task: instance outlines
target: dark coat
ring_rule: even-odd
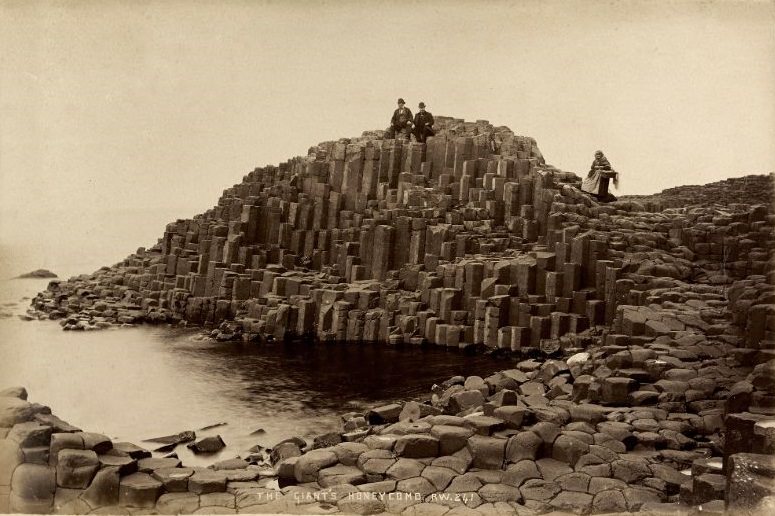
[[[391,119],[391,126],[397,128],[402,128],[406,126],[408,122],[412,122],[412,114],[409,108],[403,107],[403,114],[401,109],[396,109]]]
[[[427,111],[423,112],[421,111],[416,114],[414,118],[414,123],[417,129],[420,130],[424,129],[426,127],[431,128],[434,124],[434,119],[432,114]]]

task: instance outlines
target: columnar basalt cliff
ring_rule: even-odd
[[[306,509],[349,512],[462,511],[460,507],[528,513],[561,510],[593,512],[703,508],[703,514],[728,508],[751,512],[772,507],[775,441],[775,368],[772,176],[751,176],[601,204],[579,190],[580,177],[547,165],[533,139],[514,135],[508,128],[439,117],[437,135],[424,144],[383,139],[380,130],[356,138],[322,143],[284,164],[256,169],[222,195],[216,207],[196,217],[169,224],[158,244],[89,275],[54,282],[34,300],[30,317],[57,318],[69,330],[142,322],[186,322],[207,327],[217,339],[261,342],[294,338],[502,350],[505,371],[486,378],[452,378],[426,398],[344,416],[342,432],[319,437],[313,444],[296,439],[273,447],[271,462],[286,492],[334,492],[334,502]],[[350,493],[421,493],[420,498],[354,497]],[[436,496],[449,493],[466,494],[465,502]],[[154,485],[154,500],[143,500],[149,508],[165,488]]]
[[[707,207],[654,210],[655,201],[599,205],[577,189],[579,177],[546,165],[534,141],[481,121],[472,124],[439,116],[439,134],[425,145],[380,139],[381,132],[366,132],[363,137],[323,143],[310,149],[307,157],[255,170],[223,194],[216,207],[196,217],[170,224],[159,244],[148,250],[141,249],[118,265],[66,283],[55,282],[33,304],[53,317],[65,317],[65,329],[88,329],[107,323],[182,319],[212,327],[231,320],[220,336],[254,338],[314,335],[324,340],[426,342],[452,346],[478,344],[518,349],[611,321],[619,304],[629,304],[630,291],[644,293],[655,278],[694,282],[702,272],[718,283],[763,273],[767,262],[768,206],[771,201],[771,179],[762,176],[749,181],[763,206],[731,204],[716,212]],[[634,289],[611,296],[620,278],[632,280]]]
[[[426,145],[380,139],[380,132],[366,133],[360,138],[323,143],[310,150],[307,158],[296,158],[277,167],[258,168],[246,176],[243,182],[225,191],[215,208],[190,220],[181,220],[169,225],[160,244],[148,251],[141,251],[113,269],[99,272],[102,293],[88,292],[104,299],[107,293],[126,304],[117,321],[132,322],[136,317],[184,318],[190,322],[214,325],[236,318],[243,322],[237,329],[252,336],[315,334],[322,338],[349,338],[341,332],[348,322],[332,316],[355,307],[358,333],[350,335],[350,340],[386,340],[404,292],[453,286],[437,268],[465,255],[480,252],[491,254],[490,261],[512,258],[523,242],[536,241],[550,204],[540,182],[552,183],[552,178],[535,172],[542,159],[534,141],[482,122],[475,124],[439,117],[440,134]],[[461,294],[467,294],[467,305],[480,290],[483,268],[459,293],[450,310],[463,310]],[[43,300],[38,304],[47,310],[70,309],[71,301],[59,293],[51,300],[64,302],[64,308]],[[119,314],[111,309],[108,318]]]

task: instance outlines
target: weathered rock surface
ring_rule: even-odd
[[[198,454],[206,454],[218,452],[226,446],[222,438],[219,436],[206,437],[188,445],[189,449]]]
[[[740,453],[731,456],[726,479],[726,491],[725,496],[727,509],[735,514],[755,514],[764,499],[775,496],[775,456],[745,453]]]
[[[121,479],[119,486],[119,502],[122,506],[142,508],[149,508],[154,506],[158,498],[162,493],[162,483],[145,473],[134,473]]]
[[[160,459],[44,418],[47,408],[26,401],[26,392],[16,389],[0,397],[0,426],[8,428],[0,453],[11,465],[0,478],[30,480],[32,491],[9,489],[9,506],[52,509],[55,495],[74,512],[109,511],[118,467],[118,506],[163,512],[331,512],[428,514],[587,512],[683,510],[701,504],[705,512],[720,511],[725,503],[748,512],[771,504],[769,459],[775,451],[775,273],[773,269],[773,176],[750,176],[603,204],[577,189],[581,178],[546,164],[534,140],[481,120],[474,123],[439,116],[437,135],[424,144],[384,139],[382,131],[320,144],[284,164],[255,169],[226,191],[211,211],[169,224],[157,246],[139,250],[115,266],[51,285],[34,299],[30,317],[58,319],[66,330],[87,330],[112,325],[179,321],[210,327],[213,339],[261,342],[291,338],[486,349],[503,360],[503,370],[488,377],[457,376],[432,387],[428,399],[385,404],[344,416],[341,430],[311,440],[289,439],[268,450],[203,468],[183,469],[175,459]],[[189,444],[193,449],[212,453],[226,446],[219,437]],[[164,448],[195,440],[193,432],[156,439]],[[256,465],[262,452],[273,467]],[[108,452],[130,460],[103,459]],[[282,489],[267,487],[275,477]]]
[[[97,454],[91,450],[76,450],[67,449],[59,451],[56,470],[58,486],[68,488],[84,489],[89,486],[100,465]]]

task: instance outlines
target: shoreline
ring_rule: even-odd
[[[378,342],[382,345],[436,346],[471,351],[534,356],[484,378],[456,376],[431,388],[427,402],[407,401],[342,415],[342,428],[307,441],[292,437],[255,456],[223,461],[212,468],[185,468],[173,458],[123,459],[149,471],[109,472],[110,503],[147,510],[188,512],[216,507],[219,512],[463,514],[503,512],[529,515],[553,512],[594,513],[637,511],[714,514],[765,511],[775,505],[775,344],[772,321],[774,303],[772,175],[735,178],[698,187],[678,187],[644,199],[599,203],[578,189],[579,177],[546,164],[534,140],[481,120],[474,123],[439,116],[439,132],[423,144],[384,139],[380,131],[311,147],[307,156],[256,169],[224,193],[210,211],[171,223],[155,247],[139,249],[120,263],[64,282],[53,282],[32,301],[31,317],[58,318],[65,329],[82,331],[149,321],[207,327],[214,341],[265,341],[312,337],[319,342]],[[19,482],[20,491],[60,480],[60,455],[95,466],[95,450],[50,449],[47,463],[29,465],[49,481]],[[337,500],[296,505],[293,493],[330,493]],[[83,499],[91,485],[66,503],[71,511],[101,510]],[[276,478],[283,497],[267,501],[267,478]],[[382,499],[361,493],[405,493]],[[43,449],[30,455],[40,462]]]
[[[85,514],[108,506],[113,513],[187,513],[206,508],[212,512],[397,513],[413,506],[422,511],[460,511],[464,507],[486,513],[500,509],[522,514],[538,514],[557,510],[578,513],[650,510],[689,515],[701,505],[705,514],[722,513],[725,493],[740,483],[739,468],[750,467],[750,461],[773,462],[771,455],[732,454],[751,450],[755,426],[769,428],[775,417],[756,413],[726,414],[739,401],[733,384],[728,399],[705,411],[668,414],[663,408],[613,405],[619,380],[599,391],[604,399],[590,400],[589,372],[600,367],[598,361],[610,363],[621,360],[622,347],[612,343],[619,337],[610,335],[596,345],[558,359],[523,360],[514,368],[485,377],[455,377],[430,389],[429,403],[410,401],[343,415],[341,432],[322,435],[309,442],[292,436],[269,449],[241,459],[222,460],[208,468],[187,468],[175,458],[149,457],[147,452],[129,443],[113,443],[102,435],[82,433],[51,416],[42,405],[13,402],[15,412],[32,421],[17,423],[7,431],[2,447],[7,458],[8,441],[19,443],[25,478],[33,478],[21,487],[14,471],[9,476],[9,510]],[[723,414],[746,427],[752,436],[738,443],[740,450],[728,449],[719,439]],[[12,494],[14,484],[23,492],[56,482],[49,501],[30,504]],[[69,477],[84,469],[94,468],[88,481],[73,487]],[[8,422],[7,395],[25,397],[26,390],[4,390],[2,420]],[[61,434],[82,435],[84,451],[71,451],[72,439]],[[682,367],[661,370],[673,382],[685,382],[672,377],[686,375]],[[71,471],[58,465],[59,454],[76,464]],[[751,367],[737,366],[741,373],[757,376]],[[639,346],[630,346],[626,351],[634,356]],[[771,450],[772,439],[758,445]],[[710,360],[731,363],[736,359],[716,358]],[[49,435],[48,451],[40,444]],[[631,403],[641,397],[627,395]]]

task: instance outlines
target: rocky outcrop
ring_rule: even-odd
[[[65,329],[82,330],[143,322],[188,323],[204,326],[216,339],[261,342],[294,338],[487,349],[502,356],[505,370],[488,378],[456,377],[433,389],[432,399],[393,404],[346,417],[341,433],[322,435],[309,445],[301,439],[279,443],[268,455],[283,487],[281,499],[261,502],[247,493],[222,507],[285,512],[296,496],[310,501],[312,512],[445,512],[458,505],[490,510],[609,512],[643,509],[721,511],[732,493],[766,493],[759,485],[737,485],[752,471],[769,471],[765,462],[739,454],[771,455],[775,392],[770,373],[775,369],[772,176],[754,176],[602,204],[578,189],[579,177],[546,164],[533,139],[516,135],[507,128],[440,117],[437,135],[423,144],[384,139],[381,131],[314,146],[306,156],[250,172],[206,213],[168,225],[161,241],[93,274],[53,283],[33,301],[32,317],[59,319]],[[231,481],[209,471],[181,478],[135,470],[119,487],[119,499],[143,506],[188,511],[231,491]],[[72,478],[91,476],[87,454],[75,453]],[[13,401],[9,414],[26,414],[29,408]],[[93,476],[110,485],[113,473]]]
[[[209,468],[187,467],[173,456],[152,457],[151,452],[128,443],[114,443],[105,436],[82,431],[54,417],[47,407],[28,402],[24,388],[7,389],[0,397],[4,439],[0,439],[0,511],[77,514],[98,513],[320,513],[445,513],[466,509],[485,514],[495,512],[539,514],[556,511],[590,514],[654,510],[686,515],[692,511],[721,512],[726,504],[734,513],[765,514],[775,492],[772,458],[775,447],[775,414],[728,414],[724,431],[724,407],[730,386],[748,370],[720,347],[693,340],[676,343],[668,349],[658,343],[618,344],[625,335],[611,335],[586,351],[564,353],[543,361],[529,359],[485,378],[456,376],[434,387],[428,401],[396,403],[343,415],[341,431],[310,443],[295,436],[269,449],[214,463]]]
[[[659,211],[669,208],[684,208],[690,206],[715,207],[728,207],[735,204],[749,206],[756,204],[764,206],[772,206],[774,200],[772,187],[767,184],[772,181],[772,174],[766,175],[737,177],[703,185],[687,185],[666,189],[659,193],[651,195],[633,195],[621,197],[625,200],[634,200],[654,211]]]
[[[773,218],[765,205],[730,203],[721,207],[703,202],[654,212],[632,199],[601,205],[577,188],[579,177],[546,164],[534,141],[482,121],[471,123],[441,117],[438,135],[424,144],[381,139],[381,132],[366,132],[363,137],[319,144],[304,157],[252,171],[241,183],[225,191],[217,206],[201,215],[170,224],[158,245],[141,250],[115,266],[51,285],[33,301],[34,316],[60,319],[65,329],[85,330],[141,322],[188,322],[215,328],[216,338],[256,340],[313,337],[323,340],[372,341],[463,347],[473,345],[519,350],[612,322],[618,305],[648,305],[647,292],[693,288],[696,283],[726,286],[734,281],[767,274]],[[766,201],[771,195],[771,177],[751,176],[743,182],[731,182],[725,193],[739,183],[760,193],[750,199]]]

